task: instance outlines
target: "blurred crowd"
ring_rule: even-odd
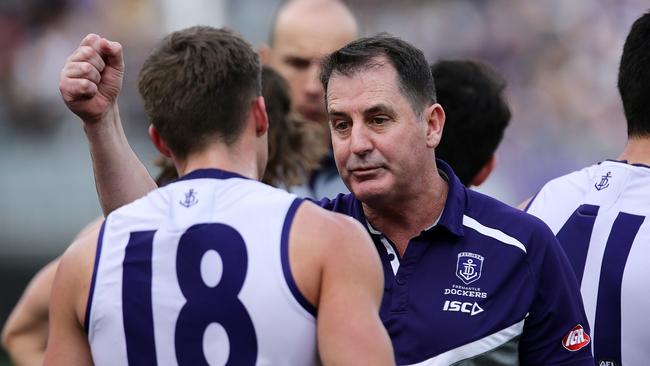
[[[15,135],[19,138],[37,137],[42,138],[52,137],[65,119],[65,108],[61,101],[57,86],[60,70],[67,56],[77,46],[81,35],[91,32],[101,32],[116,39],[123,40],[129,56],[127,68],[137,70],[156,37],[161,33],[159,5],[154,1],[144,0],[114,0],[106,2],[95,0],[5,0],[0,5],[0,109],[3,134]],[[120,105],[129,113],[140,113],[139,101],[133,86],[134,80],[127,77],[128,93]]]
[[[409,1],[406,5],[388,2],[380,8],[369,1],[361,2],[358,13],[368,33],[386,31],[400,35],[422,48],[429,58],[472,58],[490,62],[508,81],[507,93],[513,112],[513,119],[498,153],[499,164],[494,176],[488,184],[492,194],[510,203],[514,203],[535,192],[544,181],[595,161],[604,155],[615,159],[614,152],[621,149],[625,141],[624,120],[616,86],[618,63],[623,42],[631,24],[638,15],[647,10],[648,3],[640,0],[550,1],[523,0],[519,1],[499,0],[484,1],[472,0],[448,1]]]
[[[509,81],[507,93],[513,110],[513,121],[499,154],[500,165],[491,187],[500,198],[513,203],[536,190],[541,182],[619,149],[624,140],[621,109],[617,96],[615,72],[623,39],[632,21],[648,4],[641,0],[549,1],[470,0],[410,1],[402,2],[357,0],[348,2],[360,19],[363,33],[370,34],[385,31],[405,38],[424,50],[431,61],[441,58],[475,58],[492,64]],[[151,44],[164,32],[164,0],[116,0],[105,2],[94,0],[4,0],[0,6],[0,117],[2,134],[20,138],[51,137],[67,118],[57,90],[58,73],[65,58],[86,32],[100,32],[124,43],[127,65],[126,85],[120,105],[128,126],[137,126],[126,133],[141,134],[145,131],[140,101],[134,88],[134,75]],[[271,14],[277,2],[226,1],[224,18],[227,25],[240,31],[255,43],[263,42],[267,30],[254,24]]]

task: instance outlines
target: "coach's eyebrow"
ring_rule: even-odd
[[[364,111],[364,117],[374,116],[378,114],[385,114],[391,116],[395,116],[396,114],[394,109],[384,104],[377,104],[372,106]]]
[[[332,117],[348,117],[350,116],[346,113],[332,109],[331,108],[328,112],[328,116],[331,120]]]

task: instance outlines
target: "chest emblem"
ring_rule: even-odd
[[[462,252],[458,254],[456,270],[456,275],[464,284],[468,285],[478,280],[481,276],[482,266],[484,261],[484,257],[480,255],[474,253],[468,252]]]

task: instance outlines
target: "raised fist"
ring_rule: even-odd
[[[119,43],[110,41],[95,34],[89,34],[82,41],[79,46],[66,61],[65,65],[61,71],[59,89],[68,108],[86,123],[93,123],[99,121],[115,104],[122,85],[124,70],[122,47]]]

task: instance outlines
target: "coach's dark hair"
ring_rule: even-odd
[[[436,156],[449,163],[463,184],[468,186],[479,171],[490,160],[503,137],[504,131],[510,121],[511,113],[503,93],[507,83],[497,72],[487,65],[476,61],[459,60],[457,61],[440,61],[431,66],[431,71],[436,82],[438,100],[445,112],[446,120],[441,141],[436,150]]]
[[[635,21],[631,28],[624,45],[619,69],[618,88],[621,96],[628,127],[628,136],[650,136],[650,104],[649,100],[650,92],[650,11]]]
[[[378,35],[359,39],[350,43],[326,57],[322,64],[320,79],[326,93],[330,77],[335,73],[349,76],[361,70],[377,66],[377,58],[382,56],[387,58],[391,65],[395,68],[399,78],[401,91],[408,99],[414,111],[419,115],[424,107],[436,102],[436,93],[433,78],[424,55],[421,51],[407,42],[387,34]]]
[[[247,42],[228,29],[217,29],[206,26],[196,26],[171,33],[161,41],[144,63],[138,78],[138,89],[144,101],[145,109],[151,121],[171,150],[179,157],[184,158],[188,155],[203,148],[209,142],[217,139],[229,145],[236,141],[242,131],[253,99],[261,94],[261,66],[258,56]]]

